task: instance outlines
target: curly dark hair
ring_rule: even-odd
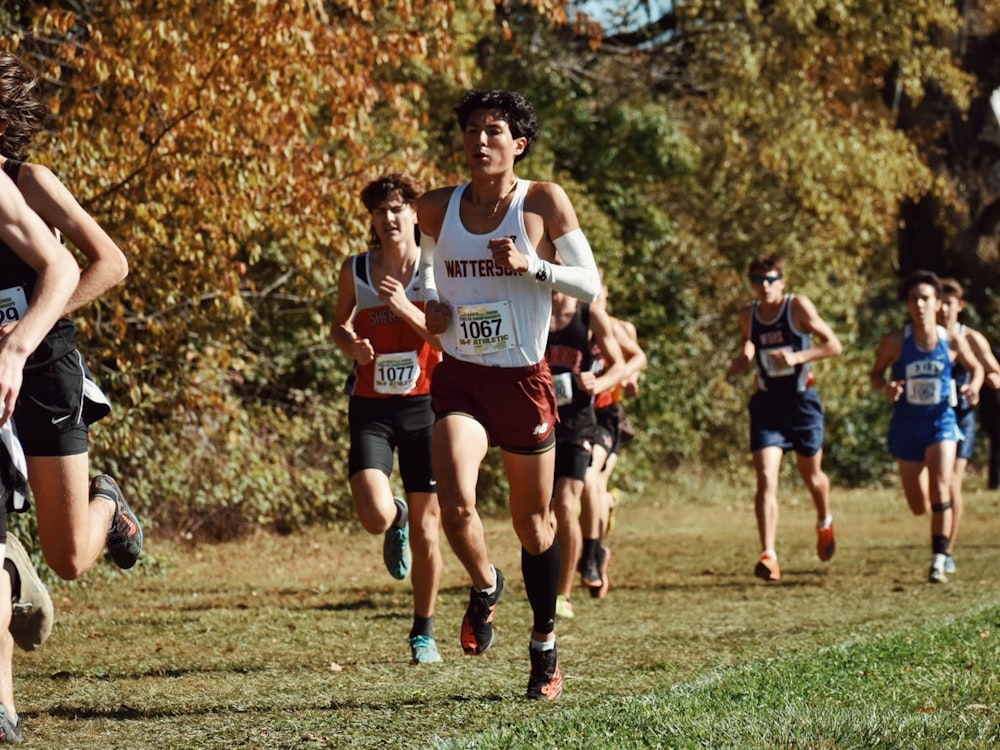
[[[403,202],[412,206],[425,191],[423,185],[413,176],[400,173],[391,173],[383,175],[368,183],[360,193],[360,197],[367,210],[372,213],[379,203],[386,201],[392,194],[398,193]],[[368,245],[370,249],[376,249],[381,245],[374,226],[370,226],[370,232]],[[415,236],[419,243],[419,229],[415,229]]]
[[[469,118],[473,111],[481,109],[500,111],[514,138],[525,138],[527,142],[524,151],[515,157],[515,164],[525,157],[539,137],[539,125],[534,107],[525,96],[517,92],[501,89],[486,90],[470,90],[465,93],[456,107],[455,112],[459,126],[464,132]]]
[[[39,83],[37,77],[27,69],[17,56],[7,50],[0,50],[0,129],[0,154],[9,159],[24,160],[27,155],[27,149],[36,133],[41,130],[47,111],[37,96]]]

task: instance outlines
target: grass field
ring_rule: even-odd
[[[557,626],[566,688],[561,701],[544,705],[524,700],[530,616],[519,574],[519,549],[506,519],[487,522],[494,560],[508,575],[509,589],[497,611],[497,645],[481,658],[461,655],[458,627],[467,601],[468,580],[449,549],[436,623],[443,664],[412,667],[406,640],[411,618],[409,585],[391,580],[381,566],[381,540],[355,530],[318,530],[287,538],[264,536],[240,543],[192,548],[153,539],[147,546],[163,573],[89,573],[84,585],[54,585],[58,619],[53,636],[39,652],[15,655],[16,694],[25,725],[25,747],[54,749],[335,748],[826,748],[996,748],[1000,741],[1000,494],[979,489],[971,478],[965,525],[956,555],[959,571],[946,586],[925,583],[929,556],[928,519],[911,517],[896,490],[835,492],[838,553],[827,565],[815,559],[812,508],[802,487],[786,483],[778,532],[783,582],[767,585],[751,576],[758,550],[749,494],[711,483],[675,492],[669,484],[624,503],[612,541],[612,593],[602,602],[576,596],[577,617]]]

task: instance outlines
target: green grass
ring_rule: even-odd
[[[820,650],[812,654],[770,660],[712,672],[699,679],[640,696],[606,700],[530,724],[481,733],[474,738],[449,742],[442,747],[506,750],[510,748],[825,748],[992,748],[1000,745],[1000,683],[995,672],[1000,656],[995,630],[1000,619],[1000,607],[991,607],[952,623],[931,625]]]
[[[778,540],[784,579],[767,586],[750,575],[758,552],[750,496],[707,480],[674,492],[669,485],[624,503],[612,542],[612,592],[600,603],[578,594],[576,619],[558,625],[566,692],[560,702],[542,705],[524,700],[530,618],[519,574],[519,550],[507,520],[486,523],[495,563],[507,572],[510,588],[497,612],[497,644],[481,658],[464,657],[458,645],[458,627],[467,599],[468,580],[449,550],[436,622],[444,664],[412,667],[405,640],[412,615],[408,583],[393,582],[381,567],[381,540],[356,530],[315,530],[288,538],[264,536],[238,543],[190,547],[153,539],[149,546],[163,573],[89,574],[84,585],[53,586],[59,620],[50,640],[39,652],[15,655],[16,692],[29,748],[164,748],[477,748],[991,748],[1000,744],[1000,585],[1000,492],[968,491],[966,520],[956,556],[960,572],[944,587],[924,583],[929,556],[928,519],[911,517],[898,491],[837,492],[834,499],[839,551],[828,565],[815,560],[812,509],[801,486],[784,487]]]

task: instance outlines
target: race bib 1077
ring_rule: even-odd
[[[389,395],[401,395],[409,392],[415,387],[421,371],[417,355],[414,351],[401,352],[376,355],[374,363],[374,389],[377,393]]]

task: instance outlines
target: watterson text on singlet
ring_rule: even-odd
[[[520,275],[520,274],[498,264],[491,257],[490,259],[468,260],[464,259],[446,260],[444,264],[447,276],[451,278],[483,278]]]

